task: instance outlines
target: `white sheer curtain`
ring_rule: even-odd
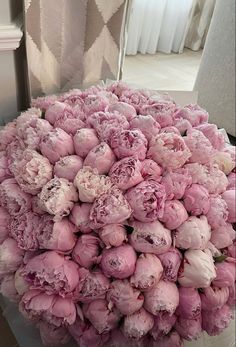
[[[128,38],[126,50],[126,54],[130,55],[134,55],[138,52],[144,54],[146,53],[153,54],[159,51],[166,53],[174,52],[181,53],[184,47],[185,40],[189,30],[191,22],[194,17],[196,12],[201,6],[199,6],[199,2],[208,2],[209,0],[133,0],[128,30]],[[209,15],[207,15],[205,28],[208,29]],[[197,27],[191,30],[197,30]],[[210,0],[211,3],[215,0]],[[203,18],[206,16],[203,13]]]

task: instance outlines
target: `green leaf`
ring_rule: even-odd
[[[221,255],[217,257],[214,257],[214,261],[216,262],[220,262],[218,263],[225,261],[227,257],[226,255]]]

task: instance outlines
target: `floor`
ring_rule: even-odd
[[[179,90],[188,91],[192,90],[194,85],[201,59],[202,51],[194,52],[186,48],[182,54],[176,54],[174,53],[170,54],[158,53],[154,55],[144,54],[146,55],[139,54],[132,56],[126,56],[125,61],[122,80],[133,85],[140,86],[151,89],[164,90]]]

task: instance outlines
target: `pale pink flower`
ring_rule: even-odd
[[[229,288],[227,287],[223,287],[221,288],[213,286],[214,287],[211,286],[204,289],[204,290],[200,292],[202,310],[210,310],[218,308],[220,308],[224,305],[225,305],[229,297]]]
[[[44,210],[50,214],[54,215],[54,219],[57,221],[62,219],[65,216],[69,215],[73,207],[74,202],[78,201],[78,194],[73,184],[66,179],[60,178],[55,177],[46,184],[43,188],[39,195],[40,201]]]
[[[118,279],[124,279],[129,277],[133,274],[135,270],[135,266],[137,258],[136,254],[133,248],[129,245],[121,245],[121,246],[109,249],[104,249],[102,253],[102,257],[100,265],[103,272],[107,277],[111,276]]]
[[[129,238],[129,242],[134,248],[137,252],[150,253],[156,254],[156,255],[164,253],[168,251],[171,246],[172,240],[170,231],[163,226],[159,221],[156,221],[148,223],[144,223],[136,221],[134,221],[129,225],[134,229]]]
[[[109,177],[103,175],[99,175],[97,170],[89,167],[83,167],[83,168],[79,170],[74,180],[74,184],[77,188],[79,193],[79,197],[80,201],[85,202],[90,202],[88,203],[94,202],[94,200],[100,196],[104,193],[105,193],[112,187],[112,183]]]
[[[161,183],[165,188],[167,199],[168,200],[177,199],[181,199],[184,195],[186,188],[188,188],[192,183],[192,179],[191,175],[188,171],[188,170],[184,168],[181,168],[176,170],[164,173]]]
[[[209,115],[206,110],[205,110],[198,105],[196,104],[188,104],[178,110],[177,111],[174,116],[176,118],[183,118],[189,121],[193,127],[195,127],[203,123],[207,123],[208,121]]]
[[[201,131],[194,129],[192,129],[187,132],[187,136],[184,137],[184,140],[191,153],[191,155],[189,159],[189,162],[197,162],[203,164],[208,164],[211,162],[213,154],[214,154],[214,150],[209,140],[204,135]]]
[[[163,274],[162,278],[163,280],[167,280],[172,282],[176,282],[177,281],[178,273],[182,259],[182,255],[178,249],[173,247],[171,247],[167,252],[157,255],[160,260],[163,267]]]
[[[141,254],[137,260],[136,265],[135,271],[130,280],[130,283],[135,287],[143,291],[152,288],[161,278],[163,272],[163,268],[161,263],[157,256],[153,254]]]
[[[174,313],[179,303],[179,294],[178,289],[175,283],[161,280],[153,287],[147,291],[144,292],[145,301],[144,302],[144,308],[154,315],[158,315],[158,313],[162,311],[167,312],[170,314]]]
[[[102,299],[97,299],[88,304],[87,304],[83,307],[83,311],[85,316],[92,324],[99,333],[100,334],[108,332],[113,329],[117,327],[118,324],[121,317],[121,315],[119,311],[114,307],[110,309],[107,301]]]
[[[99,236],[107,248],[121,246],[124,241],[127,241],[127,236],[125,228],[122,224],[108,224],[104,226],[99,230]]]
[[[181,316],[183,318],[190,319],[194,319],[201,315],[201,299],[197,289],[193,288],[179,287],[179,306],[177,307],[176,314],[177,316]]]
[[[63,130],[59,128],[55,128],[46,134],[42,139],[40,143],[40,150],[43,155],[48,158],[51,163],[53,164],[59,160],[62,157],[73,154],[74,152],[74,147],[72,137],[69,135]]]
[[[160,124],[150,115],[140,115],[142,114],[138,115],[130,121],[130,128],[133,129],[139,129],[144,135],[149,142],[152,138],[153,137],[159,133],[160,129]]]
[[[164,168],[170,170],[174,170],[182,167],[185,163],[191,156],[191,153],[181,136],[173,133],[161,133],[152,138],[149,149],[148,153],[148,157],[154,160]]]
[[[6,238],[0,246],[0,278],[2,274],[3,275],[10,273],[15,272],[22,262],[23,261],[24,251],[17,246],[17,242],[14,239],[10,238]]]
[[[210,207],[208,212],[206,215],[208,222],[213,229],[217,228],[220,226],[225,226],[229,215],[228,208],[227,204],[223,198],[219,195],[213,196],[213,194],[210,198]]]
[[[72,209],[70,214],[69,217],[70,221],[79,229],[77,230],[83,233],[90,233],[92,230],[90,226],[90,218],[89,218],[92,205],[93,204],[87,203],[80,203],[82,204],[76,203]]]
[[[120,132],[118,128],[116,132],[116,133],[113,134],[110,139],[110,144],[116,156],[120,159],[131,156],[135,155],[138,159],[143,160],[145,159],[146,155],[148,142],[144,135],[143,134],[139,129],[127,130],[121,130]]]
[[[187,220],[188,216],[188,214],[185,208],[181,202],[177,200],[173,200],[169,201],[167,200],[165,203],[164,212],[163,216],[158,219],[162,222],[163,222],[166,228],[172,230],[176,229],[183,223]]]
[[[214,148],[218,150],[222,150],[224,147],[225,142],[224,135],[220,132],[215,124],[204,123],[197,126],[196,129],[200,131],[204,134],[204,136],[208,138]]]
[[[107,111],[110,112],[115,112],[115,111],[125,116],[128,121],[131,122],[133,118],[137,116],[137,114],[135,108],[131,105],[127,103],[118,101],[120,102],[115,102],[109,105],[108,104]]]
[[[137,311],[143,306],[144,298],[140,291],[137,289],[132,287],[129,281],[127,280],[114,280],[110,285],[109,291],[108,291],[107,295],[107,299],[109,303],[114,304],[119,311],[124,315],[130,315]]]
[[[183,262],[181,268],[179,272],[178,281],[183,287],[204,288],[209,287],[211,283],[216,277],[216,273],[213,258],[209,250],[201,251],[203,250],[194,250],[190,249],[185,252]]]
[[[144,179],[148,179],[151,178],[157,181],[159,181],[161,177],[162,169],[156,162],[150,159],[146,159],[141,162],[142,164],[141,173]]]
[[[201,185],[197,184],[192,184],[190,187],[185,190],[185,193],[183,199],[185,208],[191,215],[196,216],[203,214],[205,215],[209,211],[210,205],[210,197],[207,189]]]
[[[76,154],[82,157],[82,158],[86,157],[90,150],[91,150],[96,146],[99,144],[99,140],[94,129],[86,128],[82,128],[76,132],[73,138],[74,146]]]
[[[173,124],[173,116],[176,108],[176,104],[170,100],[166,100],[162,99],[164,100],[157,100],[157,102],[153,101],[150,100],[149,103],[141,107],[140,112],[141,114],[146,115],[150,115],[160,124],[161,128],[174,125]]]
[[[102,244],[99,238],[93,235],[89,234],[87,235],[83,235],[78,238],[75,246],[72,253],[72,257],[76,263],[85,268],[90,268],[94,265],[98,263],[99,263],[100,259],[99,255],[100,251],[100,248]]]
[[[143,178],[141,173],[142,165],[142,164],[137,158],[133,157],[127,157],[118,161],[112,166],[110,171],[109,174],[110,177],[112,182],[119,188],[123,190],[126,190],[136,185],[142,181],[143,181]]]
[[[215,310],[202,311],[202,329],[206,331],[208,335],[213,336],[219,335],[222,331],[228,327],[230,323],[233,318],[233,313],[229,306],[225,305],[220,308],[214,309]]]
[[[230,223],[235,223],[236,221],[236,190],[234,189],[230,189],[232,190],[228,190],[222,194],[222,198],[223,198],[227,205],[228,211],[228,216],[227,221]]]
[[[163,216],[164,212],[164,204],[166,197],[165,189],[162,184],[157,183],[154,179],[150,179],[140,183],[126,192],[125,196],[129,203],[133,211],[132,214],[133,217],[142,222],[150,222],[154,221]]]
[[[206,217],[202,215],[200,218],[193,216],[189,217],[185,222],[178,227],[174,235],[174,243],[178,248],[185,249],[199,249],[204,250],[207,246],[208,241],[210,240],[211,234],[211,229]]]
[[[72,182],[73,182],[76,175],[83,165],[83,159],[76,155],[71,155],[69,156],[65,156],[55,163],[54,168],[54,175],[60,178],[64,178]]]
[[[141,338],[147,334],[152,328],[154,324],[154,319],[152,315],[144,309],[142,307],[140,310],[132,314],[125,317],[122,329],[124,334],[127,338],[137,339],[137,340]]]
[[[107,174],[116,160],[115,156],[112,150],[108,144],[104,142],[102,142],[96,146],[92,149],[90,151],[84,160],[83,166],[89,166],[92,168],[97,169],[99,174]]]
[[[210,240],[216,248],[221,249],[231,246],[233,243],[233,241],[236,237],[235,231],[230,223],[226,223],[226,225],[220,226],[213,230],[212,231]]]

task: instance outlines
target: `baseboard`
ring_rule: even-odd
[[[0,24],[0,52],[3,51],[11,51],[16,49],[19,47],[21,38],[22,38],[23,33],[19,26],[17,24],[3,25]]]

